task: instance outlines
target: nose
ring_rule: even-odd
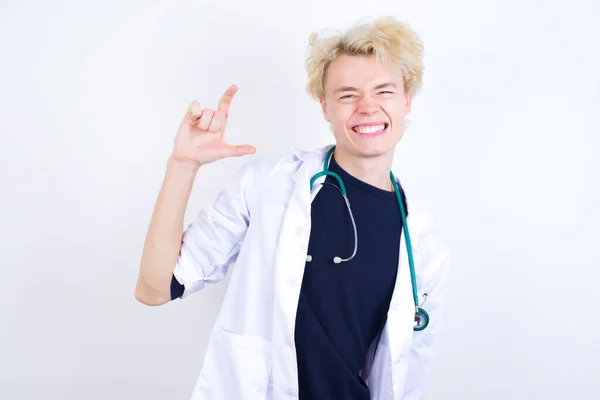
[[[376,100],[368,96],[363,96],[359,101],[357,104],[357,111],[362,115],[372,115],[378,111],[379,109],[378,102],[377,104]]]

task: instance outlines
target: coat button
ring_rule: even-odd
[[[288,387],[287,390],[287,394],[292,397],[296,397],[298,394],[297,390],[296,389],[292,387]]]
[[[292,347],[294,347],[294,340],[290,337],[289,336],[286,340],[286,342],[287,346]]]
[[[292,278],[288,280],[287,283],[289,287],[294,288],[298,286],[298,280]]]

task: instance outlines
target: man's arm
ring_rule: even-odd
[[[171,283],[182,248],[184,215],[194,181],[200,166],[228,157],[240,156],[255,153],[255,148],[247,145],[230,145],[223,140],[231,101],[237,90],[237,86],[232,86],[223,95],[216,110],[202,109],[196,101],[191,103],[181,123],[175,139],[174,148],[168,161],[165,177],[154,210],[146,238],[142,255],[137,283],[135,289],[135,298],[146,305],[162,305],[171,300]]]
[[[198,168],[169,158],[164,179],[154,210],[146,238],[142,255],[138,280],[135,290],[135,296],[138,301],[147,305],[155,306],[165,304],[171,300],[171,293],[170,289],[173,273],[182,243],[184,216],[193,184]]]

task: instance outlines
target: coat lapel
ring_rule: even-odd
[[[367,360],[366,373],[367,381],[371,391],[372,398],[377,400],[395,398],[400,398],[404,390],[404,383],[408,366],[408,358],[413,335],[413,324],[415,311],[407,250],[405,239],[405,227],[403,227],[399,245],[399,256],[397,277],[387,316],[387,320],[380,337],[373,345]],[[408,231],[412,233],[415,229],[411,229],[411,224],[414,219],[410,217],[415,213],[410,212],[407,218]],[[411,234],[411,240],[414,246],[415,238]],[[407,197],[406,203],[410,203]]]
[[[302,154],[297,154],[301,161],[297,171],[293,173],[289,188],[290,194],[288,204],[283,216],[275,258],[274,289],[273,339],[274,352],[273,367],[273,377],[275,398],[287,396],[293,393],[298,388],[297,373],[297,359],[294,345],[295,321],[301,287],[305,266],[311,227],[311,202],[310,179],[321,167],[326,150],[319,150]]]

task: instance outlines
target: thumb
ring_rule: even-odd
[[[225,145],[222,151],[222,157],[237,157],[250,154],[255,154],[256,150],[253,146],[247,145]]]

